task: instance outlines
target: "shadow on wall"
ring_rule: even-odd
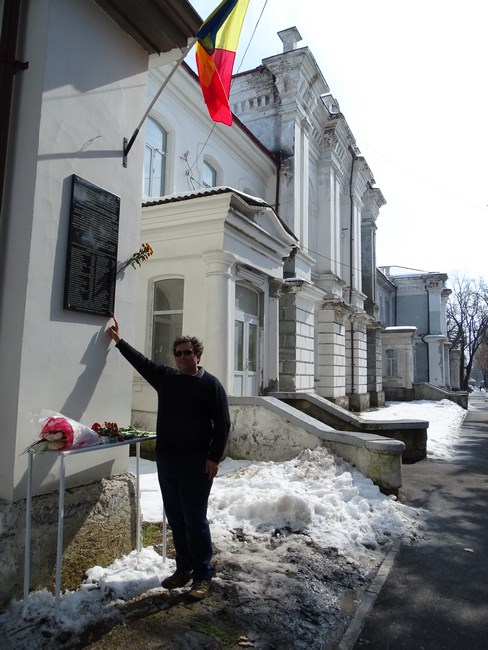
[[[82,418],[92,398],[101,377],[106,361],[108,355],[110,342],[105,331],[105,325],[102,330],[93,336],[82,357],[80,364],[86,366],[79,376],[70,394],[61,409],[61,413],[69,414],[69,417],[78,421]]]

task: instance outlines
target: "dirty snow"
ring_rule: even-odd
[[[384,496],[375,485],[351,466],[323,449],[303,451],[296,459],[285,462],[256,462],[227,459],[222,463],[211,493],[209,512],[217,573],[214,583],[217,590],[224,590],[232,584],[249,592],[250,600],[262,592],[265,580],[267,595],[273,593],[277,600],[303,592],[303,576],[307,575],[307,585],[310,590],[308,608],[313,608],[313,599],[320,597],[320,608],[327,620],[317,621],[317,629],[326,630],[331,618],[339,619],[342,615],[340,601],[348,589],[357,588],[372,577],[395,539],[414,539],[421,529],[425,513],[402,504],[393,497]],[[118,619],[124,603],[145,593],[162,591],[161,580],[174,571],[174,561],[162,554],[163,545],[132,552],[106,567],[94,566],[87,571],[85,580],[76,591],[66,591],[61,596],[58,621],[54,617],[55,596],[46,590],[32,592],[26,602],[14,600],[8,610],[0,616],[0,639],[10,648],[55,648],[54,637],[79,633],[103,619]],[[406,418],[429,420],[428,458],[447,460],[451,459],[458,432],[466,413],[461,407],[445,400],[440,402],[420,401],[405,403],[390,403],[381,410],[360,414],[367,420]],[[146,522],[162,522],[163,509],[154,462],[140,459],[141,506],[143,518]],[[311,637],[307,640],[302,629],[303,643],[311,647],[319,640],[313,627],[309,625]],[[135,459],[130,458],[129,471],[135,471]]]

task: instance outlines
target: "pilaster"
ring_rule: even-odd
[[[230,331],[234,329],[230,319],[233,308],[232,302],[234,297],[232,278],[232,268],[237,259],[231,254],[220,251],[211,251],[201,255],[206,265],[207,288],[206,295],[206,313],[201,316],[205,318],[206,323],[205,358],[205,367],[219,378],[225,389],[229,392],[232,386],[231,366],[228,362],[228,358],[233,358],[233,351],[231,345]]]
[[[375,407],[384,406],[385,402],[385,394],[383,390],[383,361],[381,333],[384,327],[380,322],[376,321],[367,326],[367,388],[370,398],[370,406]]]
[[[279,336],[280,299],[282,284],[282,280],[273,279],[269,281],[269,316],[266,330],[268,339],[268,385],[264,391],[275,392],[280,391],[279,373],[280,375],[279,362],[280,341]]]
[[[288,392],[314,391],[315,339],[315,314],[316,306],[323,298],[323,292],[307,282],[300,280],[286,281],[282,286],[280,301],[280,390]]]
[[[322,308],[317,311],[316,326],[316,336],[318,348],[315,388],[318,395],[334,401],[345,396],[346,383],[345,378],[345,320],[350,310],[343,300],[326,300],[323,304]]]
[[[348,326],[346,329],[346,391],[349,396],[349,407],[351,411],[360,411],[368,409],[370,404],[367,382],[367,326],[371,320],[365,312],[356,312],[351,314]]]

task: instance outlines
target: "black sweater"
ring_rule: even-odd
[[[116,346],[122,354],[149,384],[157,391],[158,401],[156,453],[160,455],[202,455],[215,462],[219,462],[223,456],[227,442],[230,428],[230,420],[227,397],[223,387],[218,379],[204,370],[201,377],[181,374],[178,370],[164,365],[158,364],[144,356],[122,339]]]

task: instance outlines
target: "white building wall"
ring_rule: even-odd
[[[383,358],[386,359],[386,351],[393,348],[397,353],[397,377],[387,377],[387,369],[386,361],[383,368],[383,386],[389,388],[400,388],[408,390],[412,389],[414,382],[414,340],[416,332],[416,327],[388,327],[383,334],[382,340],[383,352]]]
[[[282,278],[283,270],[282,256],[288,255],[290,248],[282,251],[283,242],[270,240],[271,254],[267,254],[252,245],[239,231],[239,226],[226,230],[225,223],[228,196],[206,197],[169,205],[143,209],[141,240],[150,242],[155,254],[138,271],[138,302],[135,346],[151,355],[152,288],[154,281],[167,277],[181,277],[185,282],[183,333],[201,337],[204,343],[203,366],[220,378],[230,395],[233,387],[234,284],[238,280],[237,267],[243,264],[259,273],[254,280],[264,297],[262,318],[267,332],[262,342],[264,365],[262,380],[265,385],[271,379],[277,380],[277,324],[271,321],[277,318],[277,297],[270,298],[268,282]],[[276,197],[276,161],[235,122],[231,128],[213,123],[208,116],[197,79],[190,69],[184,65],[173,77],[155,104],[151,116],[168,132],[166,195],[198,192],[206,189],[202,184],[203,163],[207,159],[217,172],[217,185],[230,187],[263,199],[272,205]],[[134,411],[145,410],[156,412],[155,393],[136,377],[134,385]],[[151,68],[148,98],[150,102],[172,67]],[[265,231],[269,226],[264,218],[260,227]],[[143,197],[149,201],[156,201],[155,197]]]
[[[38,0],[25,6],[26,29],[20,59],[29,62],[29,69],[15,76],[15,121],[12,135],[4,209],[10,223],[2,312],[0,350],[2,361],[0,372],[3,452],[0,458],[0,497],[9,501],[24,496],[27,457],[19,453],[39,435],[37,415],[44,408],[60,411],[87,424],[104,418],[126,424],[129,417],[130,383],[120,379],[131,374],[119,355],[110,353],[105,331],[107,319],[62,310],[72,173],[76,174],[121,197],[119,259],[125,259],[138,247],[142,156],[142,142],[136,143],[131,152],[128,169],[122,167],[122,140],[130,136],[144,110],[147,56],[95,3],[72,0]],[[124,282],[117,282],[117,313],[129,337],[133,327],[132,306],[136,277],[128,273]],[[78,457],[68,467],[68,485],[107,475],[107,468]],[[42,490],[49,490],[56,479],[56,469],[45,459],[38,473],[43,477]],[[125,454],[111,454],[109,471],[121,471],[125,466]]]
[[[208,160],[217,171],[217,185],[231,187],[258,196],[273,206],[276,196],[276,163],[250,140],[249,135],[235,123],[230,128],[210,121],[197,78],[187,66],[183,66],[174,75],[157,100],[150,114],[168,133],[168,145],[165,195],[206,189],[202,183],[203,161]],[[158,68],[153,65],[149,77],[147,103],[151,101],[171,70],[171,64]]]
[[[278,315],[276,291],[282,277],[282,258],[295,240],[283,229],[269,207],[266,217],[258,213],[257,223],[250,218],[254,211],[243,203],[240,207],[249,214],[238,212],[239,202],[231,191],[210,195],[192,195],[182,200],[158,203],[144,208],[141,235],[142,239],[151,243],[155,254],[137,270],[140,288],[137,298],[137,322],[135,346],[151,356],[152,295],[154,282],[166,278],[179,278],[184,279],[183,333],[197,336],[203,340],[204,346],[202,365],[221,380],[228,393],[233,394],[235,283],[241,280],[252,284],[262,295],[262,355],[264,368],[261,379],[264,386],[278,377],[277,338],[277,319]],[[143,423],[141,411],[151,412],[152,428],[156,409],[156,396],[153,389],[139,379],[135,375],[133,404],[134,416],[138,423]]]

